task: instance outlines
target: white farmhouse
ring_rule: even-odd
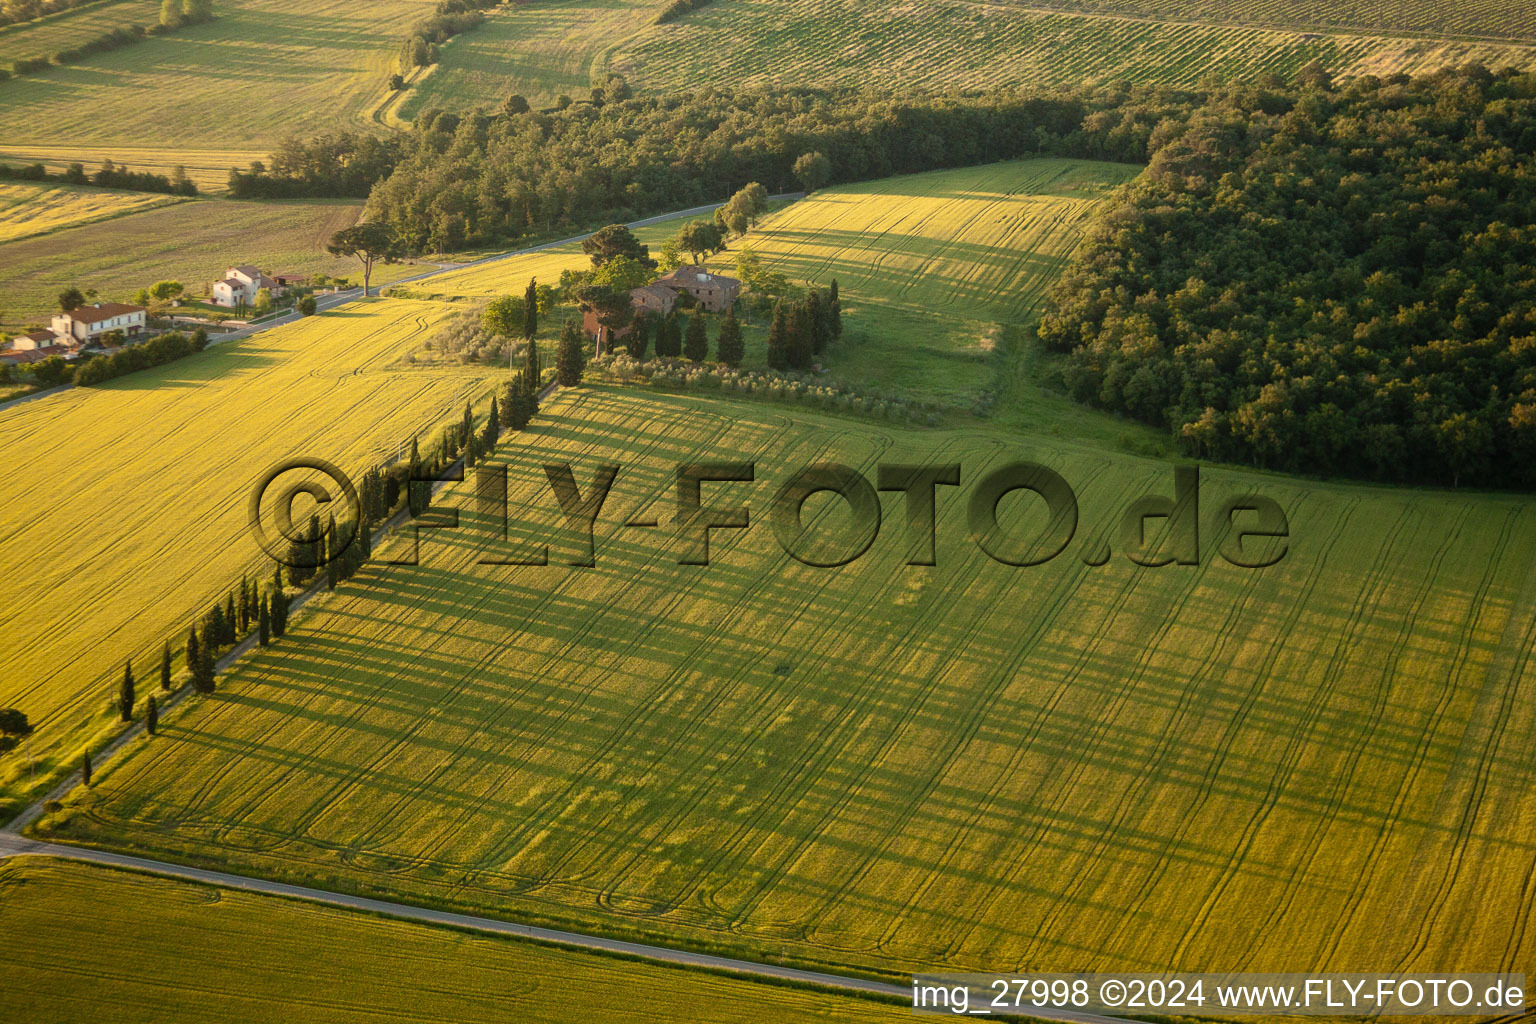
[[[241,265],[228,268],[224,278],[213,284],[211,302],[216,305],[234,308],[242,304],[251,306],[255,303],[258,291],[264,288],[275,298],[283,294],[286,289],[283,283],[267,276],[253,265]]]
[[[54,316],[51,323],[53,334],[61,338],[67,338],[77,343],[91,343],[110,331],[121,331],[127,338],[136,335],[145,329],[147,311],[144,307],[117,303],[100,303],[93,305],[83,306]]]

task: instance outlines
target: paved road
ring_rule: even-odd
[[[628,955],[654,961],[729,971],[758,977],[812,984],[835,989],[911,999],[911,989],[906,986],[711,955],[378,900],[93,849],[52,844],[0,832],[0,859],[18,856],[41,856],[127,869],[255,893],[304,900],[406,920]],[[1032,1011],[1031,1017],[1077,1024],[1126,1024],[1121,1019],[1076,1012]]]

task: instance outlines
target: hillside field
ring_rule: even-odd
[[[433,0],[375,0],[363,5],[347,0],[244,0],[215,4],[216,20],[91,57],[82,63],[0,82],[0,137],[6,146],[115,145],[163,148],[265,150],[291,133],[332,129],[373,130],[369,110],[384,98],[395,53],[412,22],[431,13]]]
[[[352,473],[381,461],[414,433],[458,416],[468,398],[480,401],[492,384],[483,370],[468,368],[417,374],[398,366],[400,351],[444,314],[442,306],[395,299],[348,306],[93,388],[76,388],[0,410],[0,465],[16,479],[47,481],[42,490],[13,486],[0,497],[0,548],[10,569],[0,581],[0,605],[7,609],[7,627],[0,635],[0,706],[20,707],[37,727],[30,750],[38,759],[37,786],[67,764],[111,720],[110,697],[129,657],[139,679],[152,679],[163,640],[183,641],[188,628],[247,571],[271,571],[247,525],[246,501],[260,474],[284,458],[321,455]],[[30,785],[26,760],[17,752],[0,761],[0,798],[14,798]]]
[[[31,21],[0,26],[0,67],[8,67],[15,61],[35,57],[49,58],[61,50],[79,45],[84,39],[97,37],[119,28],[157,24],[160,6],[155,0],[110,0],[81,9],[71,9]]]
[[[0,893],[5,900],[7,929],[30,940],[11,945],[0,965],[0,1016],[33,1024],[69,1024],[84,1019],[108,1019],[121,1024],[179,1019],[214,1024],[324,1020],[333,1024],[376,1022],[557,1024],[577,1019],[646,1024],[673,1019],[669,1007],[708,1007],[709,1019],[724,1024],[751,1024],[769,1010],[777,1022],[865,1022],[902,1020],[911,1011],[855,997],[826,994],[372,916],[341,909],[57,860],[27,857],[0,862]]]
[[[35,184],[22,182],[0,182],[0,243],[121,216],[183,201],[176,197],[144,193],[82,187]]]
[[[1122,81],[1192,86],[1210,74],[1231,79],[1273,73],[1287,76],[1314,59],[1322,60],[1336,75],[1425,71],[1472,60],[1494,66],[1536,67],[1536,48],[1527,43],[1407,37],[1253,27],[1246,24],[1203,24],[1182,12],[1175,20],[1043,11],[1021,3],[927,0],[918,6],[904,0],[716,0],[672,24],[660,26],[614,48],[605,66],[626,75],[633,85],[646,92],[688,91],[708,86],[829,85],[948,89]]]
[[[560,94],[584,100],[607,51],[651,25],[666,0],[543,0],[533,4],[510,4],[491,14],[486,24],[451,41],[442,51],[442,58],[420,85],[409,90],[401,105],[399,115],[409,120],[428,108],[465,112],[481,105],[498,106],[508,95],[521,94],[536,108],[552,106]]]
[[[1209,467],[1201,472],[1200,515],[1253,490],[1278,502],[1289,519],[1288,555],[1270,569],[1239,569],[1214,552],[1222,540],[1204,520],[1200,565],[1145,568],[1126,560],[1115,523],[1135,497],[1172,491],[1171,466],[1064,441],[978,430],[913,432],[776,405],[590,387],[561,394],[495,457],[508,464],[510,543],[475,494],[473,474],[436,503],[460,509],[460,527],[423,541],[419,566],[372,566],[322,601],[283,642],[244,661],[212,697],[184,705],[40,826],[46,836],[341,889],[770,958],[896,973],[932,969],[1423,970],[1457,962],[1513,971],[1532,957],[1529,837],[1536,831],[1536,584],[1522,555],[1536,548],[1536,515],[1525,499],[1332,485]],[[967,538],[966,490],[940,489],[936,567],[909,567],[900,496],[885,497],[885,526],[864,557],[840,569],[808,568],[783,554],[766,522],[768,497],[799,467],[830,459],[873,475],[876,462],[959,462],[966,487],[1015,458],[1053,466],[1077,492],[1080,525],[1061,557],[1030,569],[993,563]],[[678,462],[756,460],[756,483],[706,485],[705,504],[750,506],[753,528],[713,534],[709,567],[681,565],[672,531],[623,525],[633,519],[671,520]],[[569,568],[581,545],[564,534],[541,465],[568,459],[584,489],[600,461],[622,466],[596,531],[595,568]],[[847,544],[847,514],[820,498],[808,505],[828,555]],[[1045,517],[1020,495],[999,506],[1009,528],[1033,536]],[[548,567],[482,564],[526,555],[531,541],[550,543]]]
[[[261,201],[194,200],[162,205],[166,197],[154,197],[149,209],[98,223],[67,227],[0,245],[0,324],[16,328],[52,314],[58,292],[68,285],[96,289],[105,300],[126,301],[138,290],[164,278],[182,280],[191,296],[203,295],[229,265],[252,263],[271,273],[294,272],[362,279],[358,260],[337,258],[323,250],[331,233],[356,222],[362,208],[360,203],[333,201]],[[385,282],[431,268],[399,264],[376,268],[375,282]],[[138,196],[138,194],[89,191],[90,195]]]

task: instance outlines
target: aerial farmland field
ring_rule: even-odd
[[[0,410],[0,463],[10,472],[49,481],[42,512],[17,488],[0,497],[6,551],[28,551],[28,571],[6,573],[0,591],[11,624],[0,636],[0,654],[6,665],[0,703],[25,702],[42,727],[32,745],[38,786],[66,765],[109,723],[109,691],[128,657],[147,678],[165,640],[180,640],[197,617],[246,571],[270,573],[270,564],[248,532],[244,501],[255,478],[279,460],[324,449],[351,473],[392,456],[412,433],[458,415],[467,399],[481,400],[491,385],[482,371],[472,368],[416,374],[398,363],[406,341],[443,317],[440,305],[394,299],[350,306],[242,341],[214,346],[200,355],[90,388],[78,388]],[[27,761],[13,757],[0,777],[3,793],[12,798],[33,784]],[[51,595],[45,603],[23,598],[41,587]]]
[[[93,37],[117,29],[156,24],[160,5],[153,0],[110,0],[82,10],[67,10],[36,20],[0,27],[0,67],[9,68],[12,63],[29,58],[49,58],[59,51],[79,44],[83,37]]]
[[[383,1021],[552,1024],[578,1017],[633,1024],[670,1020],[669,1006],[707,1006],[711,1021],[746,1024],[760,1020],[764,1004],[771,1001],[776,1021],[869,1023],[904,1019],[910,1011],[853,997],[766,986],[757,982],[349,913],[344,910],[66,862],[29,858],[0,863],[0,894],[4,895],[8,933],[36,935],[40,941],[9,949],[0,966],[0,1016],[40,1024],[95,1018],[130,1024],[176,1018],[215,1024],[319,1020],[349,1024]],[[77,942],[79,928],[100,932],[90,945]],[[426,991],[417,980],[429,973],[433,981]]]
[[[1529,68],[1536,59],[1534,43],[1411,37],[1255,27],[1248,23],[1205,24],[1180,13],[1178,20],[1053,12],[1009,3],[974,3],[969,0],[931,0],[920,6],[894,0],[869,3],[846,0],[718,0],[677,21],[620,44],[608,54],[606,66],[646,91],[676,91],[702,85],[868,85],[874,80],[893,87],[980,88],[1002,84],[1125,82],[1191,85],[1211,75],[1234,79],[1272,73],[1287,76],[1312,60],[1321,60],[1338,75],[1422,72],[1469,61]]]
[[[99,189],[6,182],[0,184],[0,243],[121,216],[183,201],[177,197]]]
[[[256,262],[276,273],[289,272],[359,278],[356,261],[336,258],[323,249],[332,232],[356,223],[362,206],[333,200],[268,202],[215,200],[174,201],[162,196],[147,198],[137,193],[101,192],[120,203],[135,203],[140,210],[99,223],[76,226],[25,221],[24,226],[40,225],[40,233],[14,241],[0,241],[0,262],[7,268],[0,280],[0,323],[19,325],[47,317],[54,307],[56,294],[67,285],[96,289],[106,301],[127,301],[136,291],[164,278],[182,280],[191,296],[206,294],[207,287],[231,264]],[[420,272],[422,268],[398,264],[379,268],[375,283]],[[97,197],[95,189],[78,194]]]
[[[551,107],[558,96],[584,97],[596,78],[600,79],[606,52],[650,26],[665,0],[554,0],[535,4],[511,4],[494,13],[486,25],[453,41],[444,51],[442,61],[404,98],[398,113],[407,120],[430,108],[465,111],[484,105],[496,106],[509,95],[520,94],[536,107]]]
[[[1322,970],[1367,962],[1414,970],[1452,961],[1509,969],[1530,959],[1524,840],[1536,824],[1533,774],[1536,584],[1517,553],[1536,547],[1536,519],[1522,500],[1328,485],[1209,467],[1201,477],[1201,516],[1225,498],[1256,490],[1279,503],[1289,520],[1288,554],[1263,571],[1233,566],[1205,533],[1200,565],[1144,569],[1124,559],[1113,523],[1135,497],[1172,491],[1169,466],[1063,441],[971,430],[910,433],[787,407],[593,388],[562,395],[502,452],[510,476],[510,542],[466,481],[439,502],[461,508],[460,528],[422,542],[420,565],[372,568],[328,598],[284,643],[250,658],[212,698],[183,709],[42,824],[46,836],[339,889],[724,951],[884,972],[1046,963],[1093,969],[1275,970],[1300,958]],[[957,461],[966,483],[1017,457],[1047,463],[1070,481],[1082,512],[1076,538],[1056,560],[1025,570],[990,561],[967,536],[961,493],[940,489],[936,566],[910,567],[896,499],[868,555],[840,569],[812,569],[785,556],[765,521],[771,491],[802,465],[833,459],[873,476],[875,463]],[[631,519],[670,520],[675,464],[716,458],[756,460],[757,483],[709,485],[706,503],[749,504],[755,527],[714,532],[708,567],[681,564],[671,532],[622,526]],[[595,568],[570,568],[581,542],[565,534],[539,464],[564,458],[584,488],[599,461],[623,467],[597,525]],[[531,542],[550,542],[548,567],[483,564],[527,555]],[[846,512],[825,514],[827,552],[845,542]],[[1007,515],[1038,530],[1044,517],[1014,505]]]
[[[58,146],[63,139],[74,145],[145,148],[148,140],[162,150],[259,149],[272,146],[292,132],[332,129],[370,130],[370,108],[384,99],[395,53],[410,23],[431,12],[431,0],[376,0],[363,6],[345,0],[246,0],[216,5],[216,20],[88,58],[81,63],[0,82],[0,137],[6,145]]]

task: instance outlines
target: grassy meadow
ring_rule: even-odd
[[[162,151],[223,149],[264,150],[291,134],[333,129],[371,130],[370,109],[384,98],[395,54],[410,24],[432,12],[432,0],[378,0],[362,5],[347,0],[243,0],[216,5],[216,21],[91,57],[82,64],[58,68],[0,83],[0,151],[10,146],[82,146],[155,148]]]
[[[12,62],[30,58],[49,58],[57,52],[80,44],[83,40],[103,35],[115,29],[157,24],[160,6],[157,0],[110,0],[81,9],[71,9],[26,22],[0,26],[0,67],[8,67]]]
[[[340,201],[264,201],[194,200],[163,204],[167,197],[154,197],[149,209],[97,223],[75,226],[56,225],[56,231],[0,244],[0,325],[16,328],[51,316],[59,290],[69,285],[96,289],[105,300],[126,301],[138,290],[164,278],[182,280],[192,297],[202,295],[230,264],[254,263],[270,273],[295,272],[362,279],[358,260],[333,257],[323,249],[332,232],[356,223],[362,204]],[[431,268],[400,264],[378,267],[374,280],[386,282]],[[137,198],[139,194],[80,190],[90,195]]]
[[[78,388],[0,410],[0,464],[13,477],[48,481],[46,500],[21,487],[0,495],[0,546],[11,568],[0,582],[0,603],[9,615],[0,650],[7,671],[0,683],[0,706],[20,707],[37,727],[30,752],[38,758],[37,785],[74,760],[82,747],[111,723],[110,696],[129,657],[148,694],[163,640],[183,641],[188,627],[246,571],[271,570],[247,528],[246,501],[260,474],[284,458],[319,455],[353,473],[396,453],[404,438],[459,414],[467,398],[481,398],[491,385],[484,371],[468,368],[419,373],[400,367],[399,353],[445,315],[441,305],[393,299],[352,305],[92,388]],[[16,798],[31,785],[27,762],[20,751],[0,760],[0,799]]]
[[[129,1024],[178,1020],[217,1024],[287,1024],[300,1019],[338,1024],[453,1021],[459,1024],[556,1024],[580,1019],[635,1024],[674,1020],[677,1006],[693,1007],[719,1024],[753,1024],[768,1014],[782,1022],[865,1022],[905,1020],[911,1011],[859,998],[827,994],[384,918],[318,905],[63,861],[27,857],[0,862],[0,886],[9,934],[27,936],[28,942],[11,944],[0,964],[0,1017],[32,1024],[70,1024],[87,1018]]]
[[[0,182],[0,244],[35,235],[114,218],[184,201],[176,197],[96,188],[37,184],[21,182]]]
[[[1536,41],[1536,9],[1525,3],[1508,3],[1501,0],[1474,0],[1450,5],[1440,0],[1394,0],[1388,4],[1377,0],[1029,0],[1032,8],[1221,24],[1230,23],[1303,29],[1336,28],[1531,42]]]
[[[246,168],[253,160],[266,160],[270,154],[268,149],[158,149],[140,145],[118,146],[77,145],[66,142],[38,145],[18,145],[0,140],[0,162],[16,166],[41,163],[50,171],[56,173],[66,170],[71,163],[79,162],[91,173],[107,159],[135,171],[146,171],[172,177],[177,167],[183,168],[203,193],[226,191],[230,167]]]
[[[1221,468],[1202,472],[1201,514],[1254,489],[1280,503],[1290,522],[1289,554],[1268,570],[1238,569],[1221,558],[1207,519],[1200,565],[1144,569],[1122,557],[1116,521],[1138,495],[1172,492],[1170,466],[1072,442],[989,430],[900,431],[789,407],[591,387],[561,394],[495,457],[509,466],[510,542],[474,498],[474,479],[450,487],[437,504],[460,508],[460,528],[423,540],[419,566],[372,566],[320,602],[281,643],[244,661],[213,697],[182,706],[40,825],[44,835],[317,885],[768,958],[865,969],[1346,970],[1373,963],[1404,972],[1460,963],[1515,970],[1533,954],[1527,875],[1536,825],[1536,584],[1522,555],[1536,548],[1536,515],[1524,499],[1331,485]],[[964,491],[940,490],[936,567],[908,567],[900,496],[885,498],[885,525],[866,556],[840,569],[811,569],[784,555],[766,521],[769,495],[798,467],[832,459],[872,475],[876,462],[960,462],[965,484],[1019,457],[1054,466],[1077,491],[1080,526],[1061,557],[1028,570],[991,562],[967,538]],[[707,459],[757,460],[757,483],[706,485],[705,504],[750,506],[753,528],[713,534],[710,567],[682,566],[671,531],[622,524],[672,517],[675,464]],[[569,459],[584,489],[599,462],[623,466],[596,530],[596,568],[569,568],[582,545],[564,533],[541,464]],[[848,542],[846,512],[812,499],[826,554]],[[1044,516],[1020,496],[1001,503],[1002,521],[1030,536]],[[531,543],[549,543],[549,566],[484,565],[527,555]]]
[[[1176,19],[1066,13],[1007,3],[979,3],[972,0],[930,0],[918,6],[899,0],[717,0],[676,22],[656,28],[612,49],[605,67],[624,74],[639,89],[652,92],[687,91],[707,86],[823,85],[958,88],[1120,81],[1192,85],[1210,74],[1233,79],[1275,73],[1287,76],[1317,58],[1340,76],[1433,70],[1448,64],[1478,61],[1491,67],[1536,65],[1536,46],[1499,40],[1454,40],[1203,23],[1181,12]]]
[[[398,111],[407,120],[428,109],[466,111],[482,105],[496,106],[509,95],[521,94],[535,107],[551,107],[559,94],[585,99],[607,51],[650,26],[666,2],[660,0],[543,0],[535,4],[510,4],[491,14],[484,26],[454,39],[442,50],[442,58],[429,75],[407,93]]]

